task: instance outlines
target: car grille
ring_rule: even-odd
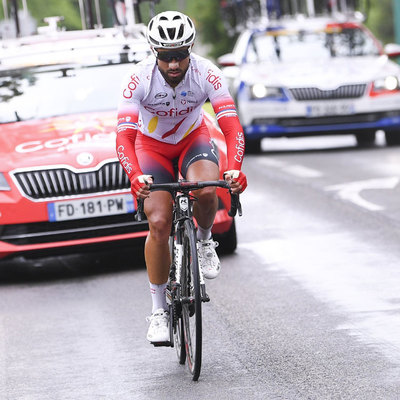
[[[252,125],[278,125],[284,127],[297,127],[327,125],[336,126],[342,124],[367,123],[372,123],[378,121],[383,118],[390,116],[392,114],[385,112],[378,113],[372,113],[360,114],[331,116],[313,117],[304,117],[282,118],[277,118],[273,119],[269,118],[260,118],[252,120]]]
[[[296,88],[290,89],[290,92],[297,101],[325,100],[340,99],[358,98],[364,95],[366,88],[366,84],[356,84],[352,85],[347,85],[341,86],[333,90],[322,90],[318,88]]]
[[[106,163],[98,169],[93,171],[75,172],[67,168],[33,170],[13,173],[21,189],[25,195],[33,199],[38,200],[63,197],[68,196],[73,196],[126,189],[130,187],[129,178],[118,161]]]

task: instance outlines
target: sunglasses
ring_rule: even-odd
[[[165,51],[157,51],[157,59],[158,59],[165,62],[170,62],[174,60],[178,61],[179,62],[183,60],[189,56],[191,52],[187,49],[183,50],[179,50]]]

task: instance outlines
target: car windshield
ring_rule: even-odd
[[[127,73],[131,65],[127,64],[114,64],[88,67],[73,65],[37,67],[8,71],[0,71],[0,123],[5,123],[58,116],[77,113],[112,110],[117,108],[119,83],[123,75]]]
[[[358,28],[353,28],[327,29],[320,31],[289,31],[279,30],[260,33],[253,35],[247,50],[246,58],[247,62],[258,62],[262,61],[279,62],[298,62],[304,60],[311,60],[316,59],[320,60],[329,59],[335,57],[346,57],[379,55],[380,51],[372,37],[366,32]]]

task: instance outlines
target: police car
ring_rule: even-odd
[[[398,44],[384,47],[360,21],[343,18],[285,18],[269,22],[266,27],[247,29],[241,33],[232,53],[220,57],[219,61],[229,82],[236,101],[246,136],[246,151],[259,152],[262,138],[291,137],[338,134],[354,134],[359,145],[370,145],[374,143],[377,130],[384,130],[388,145],[400,145],[400,66],[388,56],[398,56],[400,52]]]

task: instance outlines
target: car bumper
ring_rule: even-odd
[[[96,248],[102,248],[119,245],[131,245],[135,242],[141,242],[148,234],[148,222],[135,222],[132,213],[117,216],[59,222],[46,222],[48,221],[4,225],[0,226],[0,259],[22,256],[29,258],[59,254],[84,252]],[[228,214],[225,208],[217,211],[212,233],[219,234],[228,232],[233,220]]]
[[[347,116],[324,117],[316,118],[281,118],[277,119],[259,118],[252,121],[252,124],[243,127],[248,138],[277,137],[286,137],[307,136],[329,134],[347,134],[370,130],[400,129],[400,111],[391,111],[378,113],[358,114]]]
[[[323,101],[296,101],[292,100],[282,101],[260,100],[255,101],[239,96],[239,109],[241,121],[248,138],[279,137],[306,136],[328,134],[346,134],[369,130],[400,129],[400,94],[390,94],[392,95],[374,97],[366,96],[361,98]]]

